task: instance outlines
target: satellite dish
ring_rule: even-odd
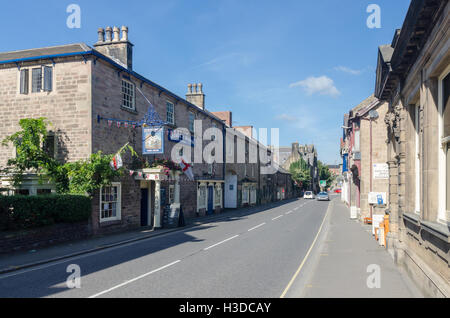
[[[372,120],[378,119],[379,117],[379,115],[377,111],[375,110],[371,110],[369,113],[369,118]]]

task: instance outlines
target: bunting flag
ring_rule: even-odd
[[[110,165],[113,170],[117,170],[121,168],[123,165],[122,159],[119,153],[112,158]]]
[[[117,127],[120,128],[121,124],[118,120],[117,125]]]
[[[112,120],[108,120],[107,123],[108,123],[108,127],[111,127],[112,123]]]
[[[192,166],[188,164],[182,159],[180,165],[184,174],[192,181],[194,180],[194,175],[192,170]]]
[[[134,173],[134,171],[133,170],[129,170],[129,172],[131,177]]]

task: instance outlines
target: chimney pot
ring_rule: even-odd
[[[108,26],[106,29],[106,42],[111,42],[112,40],[112,28]]]
[[[113,36],[114,34],[113,40],[114,42],[118,42],[119,40],[120,35],[120,31],[118,27],[114,26],[113,31]]]
[[[202,83],[198,83],[198,93],[203,93],[202,90]]]
[[[188,84],[188,94],[192,94],[192,84]]]
[[[193,85],[193,92],[194,94],[197,93],[197,85],[195,82]]]
[[[98,43],[101,43],[105,41],[105,32],[103,28],[99,28],[98,31]]]
[[[126,26],[122,26],[121,31],[122,29],[122,36],[121,41],[128,41],[128,27]]]

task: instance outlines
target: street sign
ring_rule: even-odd
[[[385,179],[383,180],[389,179],[389,171],[388,164],[382,163],[380,164],[373,164],[373,178],[376,179]]]
[[[327,184],[327,181],[325,180],[320,180],[319,183],[320,187],[325,188],[326,188]]]
[[[368,195],[368,203],[371,204],[378,205],[382,205],[386,204],[387,201],[386,194],[385,192],[370,192]]]

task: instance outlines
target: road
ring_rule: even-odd
[[[277,207],[239,217],[223,219],[191,228],[65,260],[19,271],[0,276],[0,297],[198,297],[212,298],[217,297],[280,297],[286,290],[310,250],[325,217],[329,203],[299,199]],[[66,281],[70,274],[66,268],[71,264],[77,264],[81,271],[80,288],[68,288]]]

